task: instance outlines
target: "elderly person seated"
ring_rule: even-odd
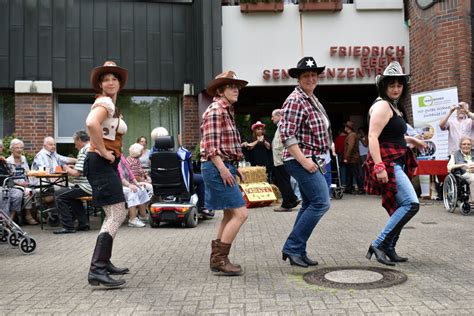
[[[76,158],[66,157],[61,155],[56,152],[56,140],[52,137],[44,137],[43,147],[36,155],[33,162],[32,169],[37,170],[45,169],[48,172],[54,172],[57,166],[62,166],[69,164],[76,164]]]
[[[18,177],[24,177],[21,179],[14,180],[15,185],[11,193],[15,195],[21,195],[22,201],[20,201],[19,205],[13,207],[13,212],[17,212],[21,211],[21,204],[23,204],[25,219],[26,223],[30,225],[36,225],[39,223],[32,217],[32,212],[34,196],[34,190],[29,187],[30,181],[27,174],[30,169],[26,158],[23,154],[24,148],[24,144],[22,140],[16,138],[11,140],[10,147],[11,155],[6,160],[12,175]]]
[[[65,165],[64,169],[72,179],[69,187],[60,189],[55,192],[55,197],[56,207],[59,212],[62,228],[54,231],[53,234],[63,234],[74,233],[77,231],[88,231],[89,227],[87,214],[82,202],[79,198],[93,195],[92,194],[92,189],[87,179],[83,174],[84,164],[90,145],[90,139],[88,135],[85,131],[81,130],[74,133],[73,137],[75,148],[79,151],[76,164],[72,167]],[[74,222],[75,218],[78,222],[78,227],[75,228]]]
[[[151,179],[148,174],[144,169],[141,163],[140,157],[141,157],[145,148],[140,143],[135,143],[130,146],[129,151],[129,155],[126,159],[130,167],[130,169],[137,181],[141,186],[145,187],[150,197],[153,195],[153,187],[151,183]]]
[[[472,157],[472,139],[467,136],[462,136],[460,140],[460,149],[453,152],[448,163],[447,167],[449,172],[460,171],[461,176],[466,179],[470,186],[470,201],[473,202],[474,190],[474,163]]]
[[[193,173],[193,184],[196,189],[196,193],[198,198],[197,207],[199,213],[206,216],[210,218],[214,216],[214,212],[209,210],[204,207],[205,191],[205,187],[203,179],[201,174]],[[158,137],[163,136],[168,136],[169,134],[166,128],[162,127],[158,127],[153,129],[151,133],[151,138],[153,142],[153,146],[150,152],[150,160],[152,154],[159,151],[159,149],[155,147],[155,142]],[[191,152],[182,146],[181,145],[181,139],[179,134],[178,136],[178,143],[180,147],[177,152],[178,158],[180,161],[184,161],[183,157],[191,157]],[[182,168],[185,168],[184,164],[182,164]]]
[[[10,218],[14,219],[17,213],[20,214],[23,196],[23,192],[13,187],[9,189],[3,188],[0,189],[0,208],[4,210],[8,214]],[[0,181],[1,181],[0,185],[4,186],[3,185],[4,180],[8,177],[12,175],[11,170],[4,156],[2,155],[3,151],[3,142],[4,141],[0,140]],[[33,224],[33,219],[31,218]]]
[[[123,190],[128,208],[129,212],[129,217],[128,226],[130,227],[141,228],[146,226],[145,222],[147,221],[147,204],[150,199],[150,197],[143,183],[138,182],[132,172],[130,166],[124,156],[122,154],[118,166],[119,173],[123,186]],[[140,214],[137,218],[137,205]]]

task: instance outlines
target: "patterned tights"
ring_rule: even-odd
[[[116,204],[103,206],[105,214],[105,219],[102,225],[100,233],[108,232],[114,239],[119,227],[121,226],[125,219],[127,214],[127,210],[124,202],[121,202]]]

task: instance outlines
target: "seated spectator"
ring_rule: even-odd
[[[19,190],[14,188],[10,188],[2,187],[0,190],[0,207],[8,214],[10,218],[14,219],[17,213],[20,214],[23,197],[23,192]],[[8,177],[12,175],[10,169],[6,160],[4,156],[2,155],[3,151],[3,141],[0,140],[0,181],[1,181],[0,185],[3,186],[4,180]]]
[[[69,164],[76,164],[76,158],[65,157],[61,155],[56,152],[56,140],[52,137],[45,137],[43,147],[36,155],[33,162],[32,169],[35,170],[40,170],[44,168],[48,172],[54,172],[57,166],[62,166]]]
[[[130,146],[129,151],[129,155],[127,158],[127,162],[128,162],[133,173],[138,182],[152,183],[150,178],[143,168],[140,160],[145,149],[142,144],[136,143]],[[149,153],[147,151],[147,156]],[[147,159],[149,162],[148,156]]]
[[[145,172],[149,173],[150,169],[150,161],[149,157],[150,155],[150,151],[147,147],[147,139],[145,136],[141,136],[137,139],[137,143],[143,146],[144,148],[143,152],[142,153],[139,158],[140,164],[141,162],[142,167],[145,171]]]
[[[197,205],[198,212],[209,217],[214,217],[214,212],[209,210],[204,207],[205,191],[205,187],[203,179],[201,174],[195,173],[193,175],[193,183],[198,199]],[[151,133],[151,138],[153,142],[153,146],[150,152],[150,158],[153,153],[160,151],[154,144],[157,138],[161,136],[168,136],[169,134],[167,130],[163,127],[156,127]],[[178,143],[180,146],[177,152],[178,159],[183,162],[188,162],[191,157],[192,153],[181,145],[181,139],[178,134]],[[183,163],[181,167],[187,170],[188,166]]]
[[[447,167],[449,172],[456,170],[460,171],[461,176],[469,183],[470,187],[470,202],[473,202],[474,192],[474,163],[472,157],[472,139],[467,136],[462,136],[459,145],[460,149],[453,152],[448,163]]]
[[[141,228],[147,226],[144,222],[148,221],[147,216],[147,202],[151,199],[143,183],[139,183],[134,176],[127,161],[122,154],[118,168],[118,169],[123,186],[123,190],[128,208],[129,212],[129,217],[128,226],[131,227]],[[140,214],[137,218],[137,206]]]
[[[19,207],[14,207],[15,212],[21,211],[21,204],[23,204],[25,222],[30,225],[36,225],[39,223],[33,218],[32,211],[35,191],[29,187],[30,181],[27,174],[30,169],[26,158],[23,154],[24,142],[16,138],[11,140],[10,147],[11,155],[6,160],[12,175],[18,177],[22,176],[24,178],[14,180],[15,185],[13,194],[21,195],[22,199]]]
[[[75,233],[76,231],[85,231],[89,230],[88,217],[82,202],[79,198],[93,195],[92,194],[92,189],[87,179],[83,174],[84,161],[87,155],[87,152],[90,146],[89,141],[89,137],[86,132],[81,130],[76,132],[73,136],[75,147],[78,151],[77,162],[73,168],[65,165],[64,169],[73,179],[70,184],[70,188],[61,188],[55,192],[55,201],[60,217],[62,228],[54,231],[53,234],[58,234]],[[75,228],[74,219],[77,219],[78,223],[77,229]]]

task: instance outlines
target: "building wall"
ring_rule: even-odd
[[[408,15],[410,23],[410,61],[412,78],[411,83],[411,92],[414,93],[457,86],[459,99],[472,103],[472,45],[471,22],[471,0],[450,0],[437,3],[431,8],[424,10],[419,9],[412,1],[408,1]]]
[[[184,96],[183,99],[182,126],[183,138],[182,136],[183,145],[193,152],[200,139],[200,120],[198,114],[198,101],[197,97],[193,96]]]
[[[102,65],[105,60],[113,60],[129,70],[129,80],[126,89],[181,91],[185,82],[194,84],[198,89],[204,86],[206,78],[215,74],[212,67],[201,68],[202,56],[211,61],[215,56],[214,51],[220,48],[220,38],[215,39],[212,29],[221,26],[212,24],[220,22],[220,11],[212,10],[215,1],[200,1],[193,4],[174,3],[161,3],[150,1],[94,0],[77,0],[73,1],[59,0],[34,0],[30,1],[16,0],[0,0],[0,73],[0,88],[12,88],[15,80],[52,80],[54,89],[90,89],[89,79],[91,68]],[[213,12],[214,18],[209,21],[205,13]],[[203,42],[202,38],[211,39]]]
[[[43,145],[43,141],[45,137],[54,135],[53,132],[54,123],[53,114],[53,94],[21,94],[17,93],[15,96],[15,115],[16,127],[15,132],[16,136],[24,141],[26,151],[34,155]]]

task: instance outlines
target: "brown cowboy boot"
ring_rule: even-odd
[[[226,275],[232,276],[233,275],[238,275],[242,274],[242,268],[238,265],[234,265],[229,261],[228,257],[229,251],[230,253],[231,244],[227,244],[216,240],[215,247],[216,247],[215,254],[210,264],[211,271],[216,272],[221,272]]]
[[[211,241],[211,249],[210,266],[212,271],[213,266],[212,261],[213,263],[213,259],[217,253],[218,245],[221,241],[220,239],[216,239]],[[241,269],[241,266],[238,264],[233,264],[229,262],[229,263],[237,269]]]

